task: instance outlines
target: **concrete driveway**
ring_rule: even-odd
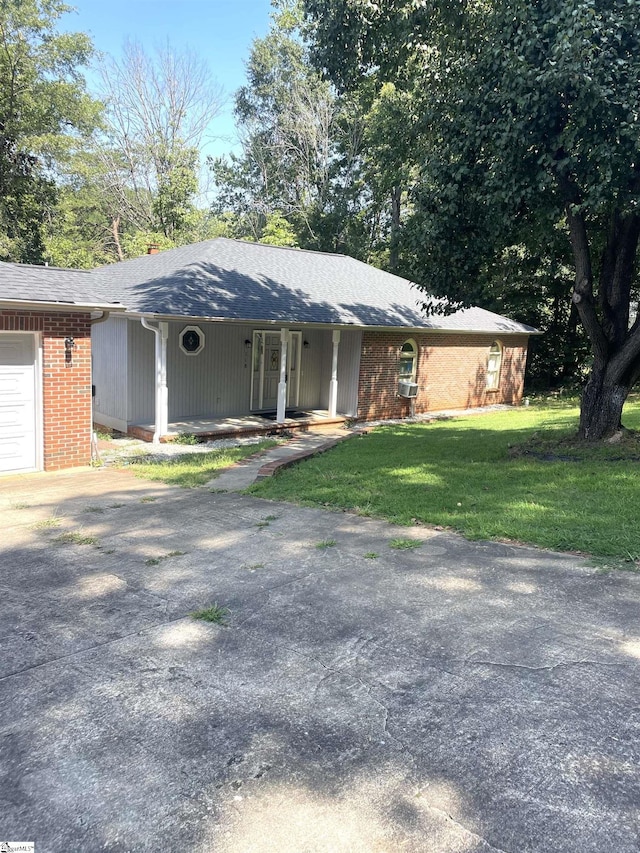
[[[37,853],[175,850],[223,853],[359,853],[411,851],[458,853],[556,851],[636,853],[640,847],[640,577],[626,573],[603,574],[572,557],[499,544],[469,543],[454,535],[204,490],[185,491],[134,479],[131,474],[107,470],[2,480],[0,664],[0,837],[34,841]],[[227,628],[194,620],[188,613],[215,601],[231,609]],[[421,548],[394,551],[388,543],[398,537],[419,540]]]

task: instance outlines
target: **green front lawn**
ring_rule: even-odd
[[[187,453],[162,459],[139,457],[132,458],[128,462],[133,468],[137,476],[147,479],[161,481],[171,485],[191,488],[203,485],[220,474],[222,470],[253,454],[276,446],[278,442],[271,440],[265,440],[258,443],[214,450],[201,453]]]
[[[326,453],[252,486],[250,492],[261,497],[354,510],[360,514],[382,517],[403,525],[418,522],[449,527],[472,539],[508,539],[560,550],[574,550],[600,556],[637,560],[640,555],[640,452],[636,440],[584,452],[567,441],[577,428],[578,406],[554,403],[425,424],[388,425],[344,443]],[[627,405],[623,419],[628,427],[640,428],[640,402]]]

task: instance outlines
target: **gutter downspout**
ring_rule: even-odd
[[[168,323],[159,321],[157,327],[150,324],[143,316],[140,320],[143,327],[153,332],[155,336],[155,362],[156,366],[155,377],[155,410],[153,443],[159,443],[162,437],[168,433],[168,398],[167,375],[167,353]]]
[[[103,310],[100,316],[96,318],[92,318],[90,321],[91,328],[92,327],[97,324],[104,322],[109,319],[110,315],[110,311],[106,310]]]

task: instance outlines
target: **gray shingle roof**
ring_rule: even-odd
[[[447,316],[426,316],[420,307],[426,296],[410,282],[346,256],[278,247],[223,238],[217,238],[101,268],[93,272],[102,299],[118,299],[134,312],[224,319],[387,327],[401,327],[531,333],[534,329],[479,308],[466,309]]]
[[[88,272],[0,263],[0,298],[103,304],[122,303],[131,312],[141,314],[297,324],[301,323],[531,334],[535,329],[478,308],[464,309],[453,314],[429,316],[421,309],[426,296],[409,281],[346,256],[278,247],[223,238],[219,238],[113,264]]]
[[[87,307],[100,304],[90,271],[0,262],[0,300],[11,300],[27,302],[61,303],[66,305]]]

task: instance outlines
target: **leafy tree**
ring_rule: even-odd
[[[330,251],[344,251],[366,260],[377,257],[384,262],[390,257],[380,229],[390,228],[389,219],[381,210],[389,201],[379,202],[381,182],[375,183],[376,170],[368,171],[362,152],[365,115],[371,104],[370,94],[338,99],[334,90],[312,66],[302,24],[301,8],[297,0],[277,0],[269,35],[254,41],[247,67],[247,83],[236,95],[236,117],[242,144],[242,154],[210,161],[218,191],[214,209],[217,214],[233,212],[240,215],[247,235],[260,240],[268,216],[285,217],[295,232],[297,241],[302,247]]]
[[[236,95],[235,111],[243,147],[243,155],[211,161],[216,182],[220,188],[218,206],[248,215],[252,211],[260,217],[254,228],[257,237],[267,214],[277,213],[286,217],[307,240],[315,240],[314,221],[324,208],[329,188],[331,160],[333,153],[332,129],[335,118],[334,97],[329,87],[306,59],[306,48],[299,34],[300,12],[297,3],[284,0],[276,6],[270,32],[266,37],[254,41],[247,67],[247,83]]]
[[[121,60],[106,58],[102,68],[102,93],[107,106],[107,129],[99,149],[103,179],[102,188],[112,214],[111,228],[118,255],[122,259],[126,255],[120,237],[121,232],[157,232],[173,245],[190,240],[203,219],[196,206],[199,183],[199,151],[206,128],[220,108],[221,94],[204,62],[190,52],[178,52],[168,45],[149,57],[136,42],[126,42]]]
[[[281,214],[276,213],[268,215],[259,241],[261,243],[285,247],[298,247],[296,235],[290,223]]]
[[[465,303],[476,298],[507,248],[522,245],[523,234],[538,234],[541,257],[560,222],[570,250],[574,281],[564,298],[571,301],[590,345],[590,373],[583,391],[579,436],[596,441],[619,431],[623,404],[640,375],[640,320],[633,309],[638,299],[637,254],[640,231],[640,40],[638,0],[466,0],[431,0],[419,4],[405,0],[376,5],[350,0],[307,0],[306,7],[315,23],[317,57],[340,87],[351,87],[359,73],[375,71],[393,81],[403,81],[417,73],[422,97],[418,110],[424,142],[420,175],[413,197],[414,212],[405,234],[415,269],[424,284]]]
[[[59,171],[95,128],[100,116],[101,105],[87,95],[80,70],[90,58],[93,49],[89,37],[80,33],[59,33],[56,29],[57,22],[70,8],[58,0],[0,0],[0,256],[5,260],[42,262],[44,254],[44,223],[47,215],[56,204],[56,177]]]

